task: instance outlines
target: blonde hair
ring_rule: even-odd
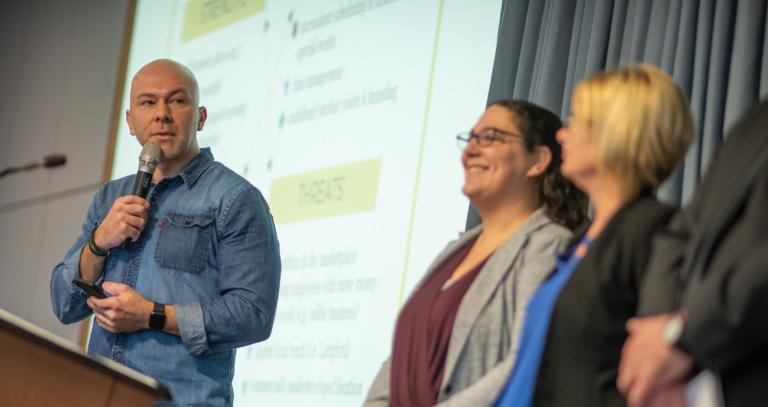
[[[632,197],[645,188],[656,188],[668,177],[685,154],[694,137],[694,129],[692,116],[687,98],[673,80],[660,69],[646,64],[638,64],[596,74],[579,82],[574,94],[573,113],[574,120],[583,121],[597,150],[598,167],[615,174],[625,181],[622,192]]]

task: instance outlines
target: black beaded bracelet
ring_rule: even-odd
[[[109,250],[105,251],[99,248],[96,244],[94,238],[96,228],[94,228],[91,233],[88,242],[88,246],[90,251],[95,255],[99,257],[105,257],[109,255]]]

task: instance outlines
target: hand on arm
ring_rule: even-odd
[[[630,319],[627,324],[629,336],[624,345],[617,378],[617,387],[627,398],[629,405],[634,406],[648,406],[655,398],[664,396],[662,392],[684,382],[688,377],[693,368],[693,361],[691,357],[679,350],[665,343],[662,337],[662,332],[670,318],[670,313],[651,317]],[[668,390],[673,393],[666,396],[673,397],[675,392]]]
[[[126,239],[137,240],[144,228],[148,215],[149,202],[139,196],[128,195],[116,199],[106,216],[94,232],[93,236],[96,246],[101,249],[107,251],[122,244]],[[81,252],[80,259],[80,277],[93,282],[97,281],[101,273],[105,258],[94,254],[85,244]]]
[[[113,295],[105,299],[100,299],[93,297],[88,298],[87,304],[94,312],[95,320],[102,328],[114,333],[127,333],[149,328],[149,319],[154,303],[146,299],[130,287],[126,285],[112,282],[105,282],[102,287]],[[179,335],[177,322],[175,316],[175,309],[173,305],[165,305],[166,321],[164,331],[170,334]]]

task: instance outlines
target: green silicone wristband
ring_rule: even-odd
[[[94,228],[91,233],[88,242],[88,246],[90,251],[95,255],[99,257],[105,257],[109,255],[109,250],[105,251],[99,248],[96,244],[94,238],[96,228]]]

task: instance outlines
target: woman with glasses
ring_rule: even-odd
[[[507,386],[497,404],[503,406],[623,406],[627,403],[615,386],[622,345],[627,336],[624,324],[636,313],[639,291],[651,252],[651,242],[653,234],[666,224],[674,209],[655,200],[653,192],[671,173],[683,156],[693,138],[693,120],[686,98],[671,78],[659,69],[648,65],[633,65],[597,74],[580,82],[574,93],[571,117],[567,126],[557,133],[563,152],[562,173],[589,196],[595,214],[591,223],[574,237],[567,250],[559,256],[557,269],[543,282],[530,301],[522,330],[519,354]]]
[[[457,136],[463,150],[461,160],[465,176],[463,191],[482,219],[482,223],[453,242],[438,256],[403,307],[397,320],[391,357],[383,365],[368,394],[367,406],[429,406],[446,401],[453,405],[487,405],[494,401],[506,380],[516,354],[518,333],[528,299],[540,282],[554,267],[556,254],[561,251],[571,234],[570,230],[586,220],[586,197],[560,175],[560,149],[554,137],[561,124],[556,114],[525,101],[498,101],[489,106],[472,130]]]

